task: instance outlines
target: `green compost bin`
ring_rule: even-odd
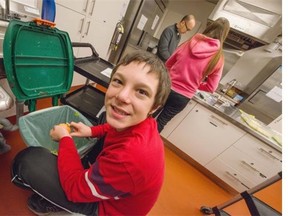
[[[67,105],[61,106],[56,106],[49,108],[44,109],[33,112],[19,118],[19,130],[22,138],[27,146],[40,146],[44,147],[48,149],[53,153],[57,154],[58,150],[58,142],[52,140],[50,136],[50,131],[53,126],[57,124],[64,123],[70,123],[71,121],[78,122],[82,122],[88,126],[92,126],[91,122],[85,117],[75,109]],[[96,138],[85,138],[73,137],[75,143],[79,153],[82,157],[88,150],[90,150],[97,140]]]
[[[57,95],[60,96],[65,93],[70,89],[72,83],[74,68],[74,57],[71,42],[68,33],[52,27],[37,24],[34,22],[25,22],[18,20],[11,20],[8,26],[4,37],[3,48],[3,61],[8,82],[11,89],[18,101],[24,101],[41,98],[50,97]]]

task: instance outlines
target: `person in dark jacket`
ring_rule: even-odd
[[[176,49],[179,43],[181,38],[181,34],[185,34],[187,31],[191,31],[194,27],[196,22],[194,16],[192,15],[185,15],[181,20],[181,21],[165,28],[160,37],[159,42],[157,48],[157,55],[162,61],[166,62],[166,61],[172,54]]]

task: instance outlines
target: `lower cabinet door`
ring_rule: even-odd
[[[256,185],[261,183],[271,177],[267,171],[263,168],[261,163],[254,157],[250,157],[250,156],[240,151],[236,148],[232,146],[223,152],[218,158],[226,164],[228,165],[239,173],[247,179],[248,179]]]
[[[190,99],[190,101],[186,107],[172,119],[171,119],[161,132],[161,136],[169,140],[169,136],[173,131],[181,122],[193,108],[193,107],[198,103]]]
[[[178,126],[170,135],[168,138],[168,140],[182,151],[188,155],[199,163],[204,166],[208,163],[215,158],[245,134],[243,130],[235,126],[223,118],[199,104],[197,104],[189,113]]]
[[[251,134],[247,134],[244,136],[235,143],[234,146],[236,148],[240,151],[249,156],[255,160],[255,163],[259,164],[259,169],[263,170],[266,174],[268,178],[273,176],[282,171],[282,153],[265,144],[256,138],[250,135]]]
[[[244,177],[241,173],[236,170],[232,168],[225,162],[218,158],[216,158],[208,164],[207,164],[206,168],[209,170],[229,185],[233,188],[239,192],[242,192],[251,188],[255,186],[256,184]]]

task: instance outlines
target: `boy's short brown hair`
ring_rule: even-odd
[[[112,72],[111,77],[112,78],[114,74],[117,70],[119,66],[124,65],[124,66],[130,64],[131,62],[135,62],[144,63],[149,66],[150,66],[150,72],[154,73],[158,76],[159,80],[159,81],[155,98],[154,103],[152,109],[154,109],[158,107],[162,107],[165,103],[167,99],[170,92],[171,87],[171,83],[169,75],[167,70],[163,62],[155,55],[146,51],[140,50],[132,53],[128,54],[122,59],[120,61],[114,68]]]

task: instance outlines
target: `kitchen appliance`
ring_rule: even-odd
[[[241,46],[241,44],[245,50],[246,45],[251,46],[256,41],[268,44],[274,41],[275,38],[282,33],[282,0],[220,0],[219,1],[210,15],[209,19],[213,21],[220,17],[226,17],[230,22],[231,30],[230,34],[230,38],[233,39],[234,45]],[[239,37],[239,32],[243,35],[250,36],[247,38],[243,37]]]
[[[153,36],[157,28],[165,10],[167,5],[168,0],[132,0],[129,4],[125,15],[121,21],[116,25],[114,33],[110,45],[110,52],[109,56],[108,61],[112,63],[117,64],[120,59],[128,53],[139,49],[146,50],[151,50],[151,47],[149,47],[150,42],[155,40]],[[122,29],[121,24],[123,27]]]
[[[255,116],[259,120],[266,124],[270,123],[282,114],[282,62],[281,57],[278,57],[271,60],[265,68],[260,72],[261,76],[256,76],[247,86],[244,90],[250,96],[238,106],[239,108],[250,114]]]

